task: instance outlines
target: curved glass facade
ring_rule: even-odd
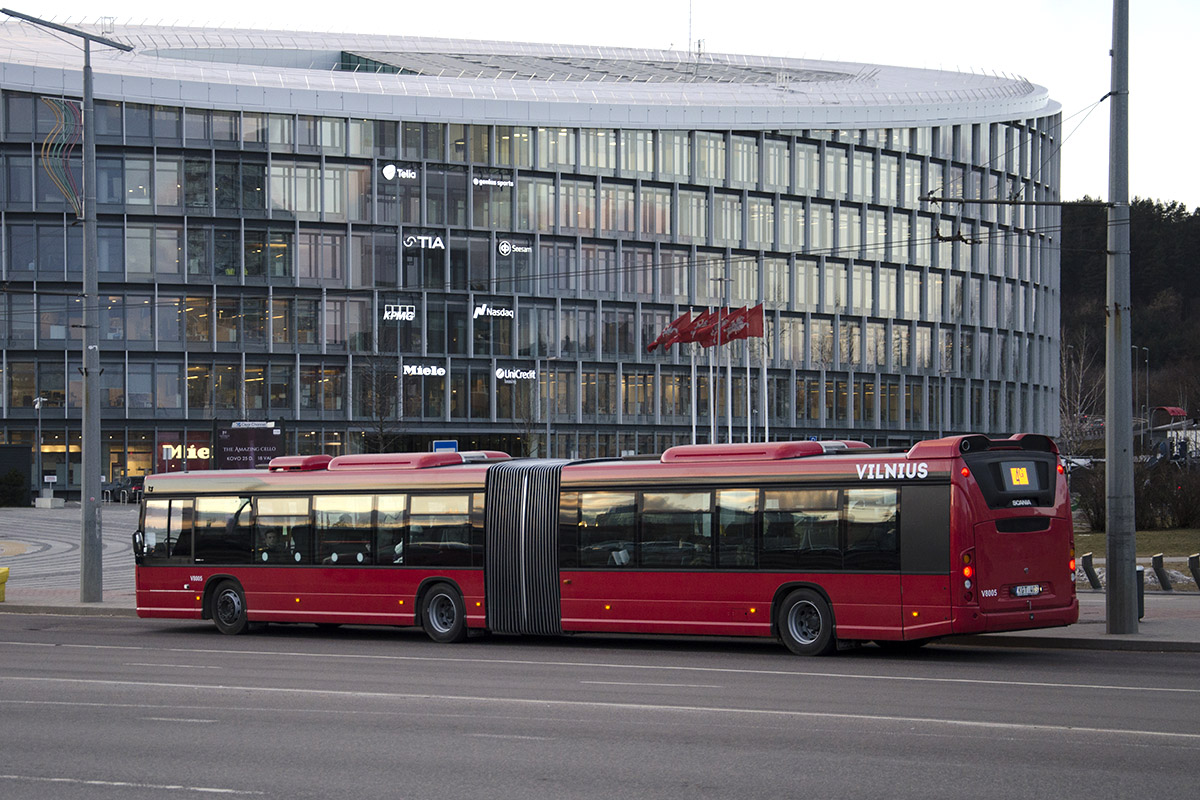
[[[537,127],[483,120],[425,121],[135,103],[109,97],[96,101],[102,393],[106,478],[184,466],[183,459],[164,460],[164,447],[179,447],[190,468],[204,467],[217,430],[242,419],[280,423],[290,452],[340,454],[379,447],[427,449],[433,439],[456,439],[461,449],[496,448],[519,454],[544,452],[546,431],[554,455],[584,457],[653,452],[691,440],[834,437],[898,444],[950,432],[1008,433],[1057,430],[1058,208],[996,201],[1058,199],[1058,116],[886,129],[793,130]],[[52,107],[33,93],[4,90],[0,161],[4,291],[0,307],[5,441],[32,444],[40,421],[45,472],[59,472],[59,486],[78,486],[82,229],[46,167],[45,144],[58,123]],[[683,311],[761,303],[766,309],[765,337],[704,351],[685,345],[648,354],[647,345]],[[77,156],[65,173],[80,181]]]

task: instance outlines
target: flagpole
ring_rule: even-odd
[[[747,442],[753,442],[753,431],[751,389],[751,363],[750,338],[746,338],[746,396],[747,426]]]
[[[697,410],[696,405],[697,401],[696,372],[696,349],[694,344],[690,347],[691,361],[691,380],[690,384],[691,394],[691,401],[690,405],[691,413],[691,441],[694,446],[697,442]]]
[[[764,442],[770,442],[769,431],[769,410],[767,361],[769,357],[769,343],[767,339],[764,325],[763,350],[761,362],[761,373],[762,397],[761,397],[764,426]]]
[[[732,390],[732,349],[731,344],[727,341],[725,345],[726,349],[726,364],[727,368],[726,391],[726,396],[727,404],[726,408],[727,426],[727,442],[733,444]],[[726,313],[726,319],[728,319],[730,309],[727,300]],[[718,328],[718,336],[722,334],[722,329]]]
[[[710,443],[713,444],[717,443],[717,431],[716,408],[715,394],[716,390],[714,374],[714,353],[708,353],[709,379],[710,421]],[[708,312],[712,313],[711,305]]]

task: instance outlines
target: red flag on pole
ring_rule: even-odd
[[[722,344],[728,341],[725,329],[727,324],[737,313],[723,308],[719,308],[712,312],[706,325],[702,328],[697,330],[695,341],[706,348]]]
[[[747,323],[749,327],[748,338],[762,338],[764,335],[764,308],[762,302],[756,306],[748,310],[747,315]]]
[[[665,351],[671,344],[681,341],[680,336],[685,335],[687,330],[694,324],[691,318],[691,312],[687,311],[668,324],[655,340],[647,346],[647,352],[653,352],[656,347],[662,346]]]

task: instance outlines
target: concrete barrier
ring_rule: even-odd
[[[1172,591],[1173,587],[1168,574],[1164,567],[1164,554],[1160,553],[1152,556],[1152,567],[1162,590],[1167,591]]]

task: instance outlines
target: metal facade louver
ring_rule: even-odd
[[[488,469],[486,487],[485,536],[485,578],[488,628],[494,632],[543,635],[562,634],[558,561],[558,499],[562,467],[570,460],[545,460],[534,462],[519,461],[496,464]]]

